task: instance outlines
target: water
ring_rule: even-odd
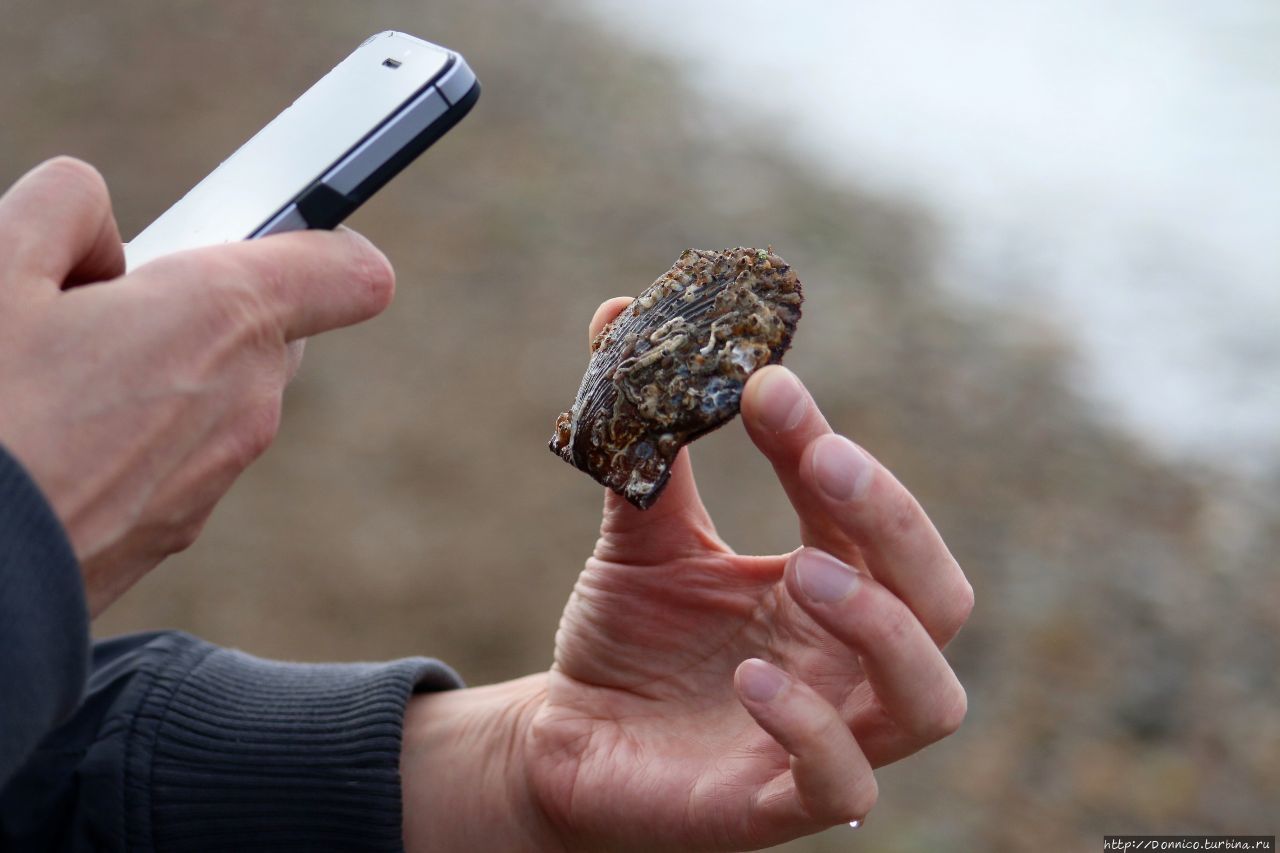
[[[1280,3],[1228,0],[1207,3],[1172,0],[921,0],[818,2],[588,0],[587,8],[641,46],[673,56],[704,94],[735,112],[767,108],[787,129],[780,141],[827,173],[922,202],[944,223],[948,240],[938,279],[968,296],[1030,310],[1060,328],[1077,346],[1076,377],[1081,388],[1109,416],[1170,456],[1185,456],[1243,473],[1280,473],[1280,85]]]

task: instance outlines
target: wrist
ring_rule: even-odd
[[[530,790],[525,766],[526,744],[530,721],[545,699],[547,675],[542,673],[511,681],[474,688],[414,695],[406,708],[401,757],[403,823],[405,850],[545,850],[556,846],[554,837]]]

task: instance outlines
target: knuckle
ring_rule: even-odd
[[[953,601],[952,626],[952,633],[959,630],[968,620],[971,615],[975,605],[975,595],[972,585],[967,579],[961,578],[960,584]]]
[[[86,206],[99,216],[106,216],[111,210],[109,192],[105,179],[93,165],[74,157],[61,155],[43,162],[36,171],[57,188],[58,199],[64,203]]]
[[[207,517],[203,515],[177,524],[171,528],[168,538],[166,550],[168,554],[175,554],[187,550],[197,541],[205,525]]]
[[[139,529],[148,545],[149,551],[159,559],[187,550],[197,541],[212,510],[211,506],[193,512],[189,507],[164,517],[153,519]]]
[[[824,751],[849,738],[849,731],[847,726],[833,711],[821,716],[820,720],[813,720],[812,725],[807,737],[807,741],[815,751]]]
[[[57,181],[70,183],[92,194],[105,195],[107,191],[105,179],[95,167],[85,161],[66,155],[59,155],[48,160],[41,164],[40,171],[46,173]]]
[[[254,416],[251,421],[249,433],[250,447],[255,457],[265,451],[274,440],[279,428],[281,420],[281,407],[279,398],[273,398],[268,404],[258,407]]]
[[[972,613],[975,603],[973,587],[967,579],[961,574],[953,592],[938,608],[938,613],[930,621],[934,628],[932,635],[940,646],[945,646],[961,629],[965,625]]]
[[[240,424],[237,439],[233,444],[232,464],[239,470],[245,468],[265,452],[273,442],[279,428],[281,417],[281,406],[278,398],[273,398],[271,402],[252,407]]]
[[[857,786],[851,798],[849,809],[840,821],[847,823],[854,820],[862,820],[872,811],[878,800],[878,783],[873,773],[868,773],[865,780]]]
[[[899,647],[908,642],[914,627],[915,616],[899,601],[886,598],[886,606],[879,608],[878,617],[872,623],[872,631],[877,635],[874,641],[876,645],[895,647]]]
[[[286,363],[285,378],[286,382],[291,382],[297,374],[301,367],[304,357],[306,339],[297,339],[290,342],[287,347],[286,354]]]
[[[967,694],[962,685],[956,682],[948,694],[947,700],[941,704],[930,720],[925,734],[929,737],[930,742],[940,740],[953,734],[960,728],[967,714]]]
[[[264,295],[270,291],[271,277],[275,274],[271,269],[250,270],[239,260],[224,253],[210,252],[202,262],[205,266],[203,277],[213,285],[208,291],[215,304],[211,313],[223,333],[233,336],[245,335],[252,342],[282,341],[282,336]]]
[[[923,511],[914,497],[904,488],[886,476],[883,481],[893,483],[876,518],[877,535],[888,544],[896,544],[904,542],[918,534]]]
[[[873,773],[868,771],[851,780],[849,784],[841,790],[832,792],[833,795],[824,806],[820,806],[821,815],[815,815],[822,824],[837,825],[864,819],[878,802],[878,783]]]

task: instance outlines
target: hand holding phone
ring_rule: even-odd
[[[60,157],[33,170],[0,198],[0,401],[0,446],[18,459],[54,511],[73,548],[91,613],[98,613],[163,558],[190,545],[221,495],[274,437],[291,368],[290,342],[374,317],[391,301],[395,278],[384,255],[354,231],[307,232],[180,253],[124,274],[124,256],[105,181],[89,164]],[[67,287],[105,281],[110,285]]]

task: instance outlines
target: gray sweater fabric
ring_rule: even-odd
[[[399,757],[405,705],[411,693],[460,687],[459,677],[441,662],[420,658],[375,664],[304,664],[267,661],[174,631],[116,637],[91,646],[80,573],[64,532],[36,486],[12,457],[0,449],[0,850],[107,851],[300,850],[398,851],[402,849]]]

